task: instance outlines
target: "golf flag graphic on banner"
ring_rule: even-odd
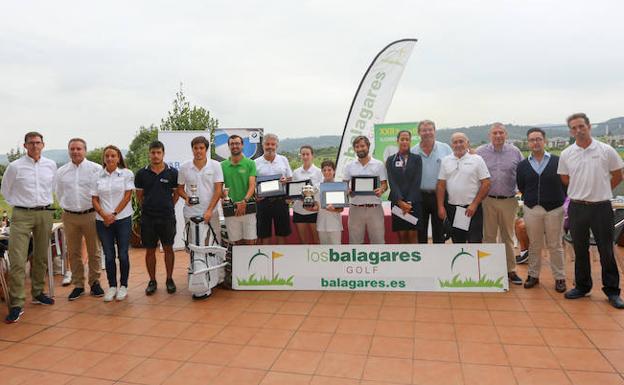
[[[365,73],[358,87],[348,114],[336,162],[336,180],[341,180],[345,165],[356,158],[352,146],[352,142],[355,137],[362,135],[368,137],[371,143],[370,154],[374,149],[374,125],[383,122],[393,96],[408,60],[412,52],[416,39],[403,39],[394,42],[385,47],[375,58]]]
[[[479,280],[481,279],[481,275],[480,260],[487,257],[491,255],[490,253],[485,252],[481,250],[477,250],[477,254],[478,270],[478,276]]]
[[[275,270],[274,263],[275,259],[282,257],[284,254],[278,252],[272,251],[272,256],[271,260],[272,264],[272,278],[275,279]]]

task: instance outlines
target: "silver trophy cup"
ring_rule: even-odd
[[[314,186],[310,185],[306,185],[302,187],[303,203],[303,207],[306,208],[311,208],[313,207],[315,203],[314,198],[314,194],[316,193],[316,189]]]
[[[197,185],[195,184],[191,184],[189,185],[190,189],[190,193],[188,201],[189,205],[196,205],[200,203],[199,196],[198,198],[197,191]]]

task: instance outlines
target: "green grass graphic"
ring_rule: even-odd
[[[443,280],[439,279],[440,286],[443,288],[456,288],[479,287],[483,287],[504,288],[502,283],[503,277],[501,277],[496,280],[488,279],[486,275],[484,275],[477,281],[471,278],[460,279],[458,273],[450,280]]]
[[[252,274],[246,279],[237,278],[238,285],[241,286],[293,286],[293,281],[294,275],[287,278],[280,278],[278,274],[271,279],[264,276],[260,277],[255,277],[255,274]]]

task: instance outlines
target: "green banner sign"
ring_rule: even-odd
[[[406,130],[412,133],[412,147],[419,144],[420,138],[418,135],[418,122],[405,122],[403,123],[391,123],[375,124],[374,129],[375,146],[374,147],[373,157],[385,163],[387,157],[394,154],[398,151],[397,140],[397,135],[399,131]]]

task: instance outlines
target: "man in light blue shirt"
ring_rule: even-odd
[[[528,157],[528,160],[534,171],[540,176],[548,164],[550,159],[551,155],[549,152],[545,151],[544,150],[542,159],[540,160],[536,159],[531,153]]]
[[[419,243],[428,243],[428,231],[429,217],[431,217],[433,243],[444,243],[443,226],[443,222],[439,218],[437,214],[436,187],[442,158],[453,153],[449,145],[435,140],[435,123],[430,120],[422,120],[418,126],[418,133],[420,137],[420,143],[411,149],[412,153],[420,155],[422,159],[422,178],[421,182],[422,204],[422,216],[420,219],[421,227],[418,232]]]

